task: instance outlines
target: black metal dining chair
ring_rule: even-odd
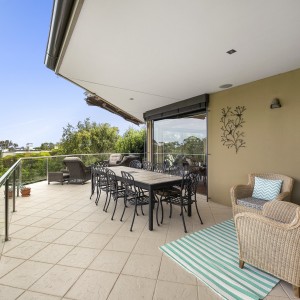
[[[142,164],[142,168],[145,170],[151,171],[153,170],[153,166],[152,162],[144,160]]]
[[[107,172],[108,187],[109,195],[109,199],[105,209],[105,211],[106,213],[109,206],[111,198],[113,198],[115,204],[114,207],[113,213],[111,219],[112,221],[113,219],[115,214],[118,201],[119,198],[124,198],[125,196],[125,189],[123,183],[119,183],[115,174],[112,170],[108,169]]]
[[[134,205],[134,210],[130,231],[132,231],[133,226],[136,214],[137,215],[138,215],[137,211],[137,207],[140,206],[143,216],[144,214],[142,207],[145,205],[149,205],[150,197],[143,192],[143,191],[136,186],[134,178],[130,173],[123,171],[121,171],[123,182],[125,188],[124,209],[120,220],[122,221],[128,204]]]
[[[129,167],[134,168],[141,169],[142,167],[142,163],[138,160],[134,160],[129,163]]]
[[[181,211],[180,212],[182,219],[185,233],[187,232],[184,215],[184,212],[189,205],[195,204],[196,210],[201,223],[203,224],[198,208],[197,203],[196,192],[198,183],[199,175],[195,172],[190,172],[183,175],[182,180],[181,187],[177,192],[172,189],[169,193],[166,189],[164,194],[162,194],[159,200],[159,204],[156,210],[156,219],[158,224],[158,215],[159,206],[160,204],[162,213],[161,218],[161,224],[163,223],[164,213],[163,206],[163,202],[167,203],[170,207],[170,211],[169,218],[173,217],[172,216],[172,205],[180,206]]]
[[[108,164],[104,161],[96,161],[91,167],[91,191],[90,200],[94,194],[96,188],[97,192],[97,198],[98,196],[99,191],[98,188],[98,183],[99,177],[98,170],[99,172],[99,167],[107,167]]]

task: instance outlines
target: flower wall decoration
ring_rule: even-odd
[[[237,153],[240,148],[245,147],[246,142],[244,140],[245,133],[241,129],[245,121],[243,117],[243,113],[245,112],[246,108],[245,106],[237,106],[234,110],[230,107],[225,108],[221,109],[222,115],[220,122],[222,123],[221,131],[222,129],[221,142],[228,148],[234,148]]]

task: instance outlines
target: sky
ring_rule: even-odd
[[[53,1],[49,0],[0,0],[0,83],[1,87],[0,102],[0,140],[10,140],[20,146],[24,146],[28,143],[33,143],[33,147],[37,147],[46,142],[56,143],[60,141],[64,128],[68,123],[74,126],[87,118],[98,123],[108,123],[119,128],[121,135],[130,127],[138,129],[139,127],[109,112],[97,107],[88,106],[84,100],[84,90],[58,76],[44,65]]]

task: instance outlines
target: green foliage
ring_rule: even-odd
[[[124,134],[123,136],[119,138],[117,142],[116,147],[117,152],[122,153],[144,153],[144,147],[146,136],[146,131],[144,127],[140,130],[136,130],[132,128],[129,128]]]
[[[58,152],[60,154],[78,154],[82,153],[86,154],[93,153],[99,153],[110,152],[115,151],[115,145],[118,139],[118,127],[111,127],[108,123],[97,124],[96,122],[92,122],[87,118],[82,122],[78,122],[77,126],[75,127],[70,124],[68,124],[66,128],[63,128],[63,133],[61,141]]]

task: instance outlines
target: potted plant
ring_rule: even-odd
[[[9,186],[8,189],[8,198],[12,198],[13,196],[13,190],[12,186]],[[4,196],[5,194],[5,189],[4,191]]]
[[[21,185],[20,189],[22,197],[29,197],[30,195],[31,189],[30,187],[22,186]]]

